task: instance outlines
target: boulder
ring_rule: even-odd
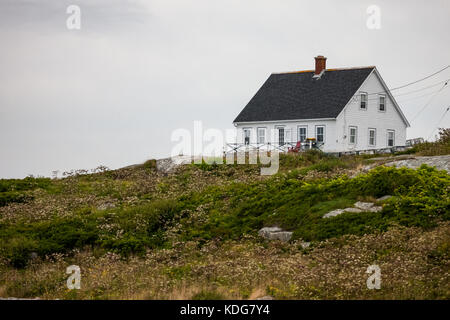
[[[423,163],[431,167],[435,167],[438,170],[444,170],[450,173],[450,155],[442,155],[440,156],[421,156],[415,157],[411,159],[401,160],[391,162],[384,164],[387,166],[404,167],[412,169],[418,169]]]
[[[111,202],[107,202],[100,204],[97,208],[97,210],[105,210],[115,208],[115,204]]]
[[[292,236],[292,232],[285,231],[278,227],[265,227],[261,229],[260,229],[258,233],[259,235],[260,236],[268,240],[275,240],[288,241],[290,240]]]
[[[361,202],[359,201],[354,204],[355,207],[362,210],[363,211],[370,211],[370,208],[374,206],[374,203],[368,202]]]
[[[383,208],[380,206],[375,206],[371,207],[368,211],[371,212],[378,212],[382,210]]]
[[[383,196],[377,199],[377,201],[384,201],[392,197],[391,195],[386,195],[384,196]]]
[[[358,208],[355,208],[351,207],[350,208],[346,208],[345,207],[344,212],[359,213],[363,211],[362,210]]]
[[[325,218],[334,217],[343,213],[344,211],[344,209],[336,209],[334,210],[329,212],[324,215],[323,218]]]

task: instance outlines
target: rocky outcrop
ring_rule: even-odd
[[[325,214],[322,218],[328,218],[337,216],[345,212],[357,213],[364,212],[378,212],[382,210],[382,206],[375,206],[374,203],[368,202],[361,202],[359,201],[354,204],[354,207],[351,207],[343,209],[336,209],[329,212]]]
[[[419,168],[423,163],[429,166],[434,167],[439,170],[445,170],[450,173],[450,155],[444,155],[442,156],[431,156],[425,157],[427,156],[415,157],[410,159],[400,160],[389,162],[384,165],[388,166],[403,167],[414,169]]]
[[[105,202],[98,205],[97,210],[105,210],[112,209],[116,207],[114,203],[112,202]]]
[[[166,173],[170,172],[180,165],[195,163],[202,163],[202,158],[202,157],[189,156],[185,156],[181,155],[179,156],[175,156],[173,157],[156,160],[156,168],[158,172]],[[203,157],[204,158],[206,162],[207,161],[207,157]]]
[[[265,227],[261,229],[260,229],[258,233],[259,235],[260,236],[268,240],[274,240],[289,241],[291,238],[293,233],[291,232],[285,231],[278,227]]]
[[[444,170],[450,173],[450,155],[436,156],[422,156],[400,155],[402,156],[387,157],[383,157],[371,158],[372,161],[376,161],[376,163],[371,164],[364,167],[356,175],[361,173],[365,173],[374,168],[381,165],[390,166],[394,166],[398,168],[403,167],[413,169],[417,169],[423,164],[434,167],[438,170]]]

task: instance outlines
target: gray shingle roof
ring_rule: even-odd
[[[327,69],[319,80],[313,79],[314,71],[272,74],[236,118],[233,122],[263,121],[330,118],[336,118],[345,106],[375,67],[366,67],[362,68],[340,69]]]

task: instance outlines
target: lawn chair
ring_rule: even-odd
[[[288,152],[298,153],[300,151],[301,147],[301,141],[299,141],[297,142],[295,147],[288,148]]]

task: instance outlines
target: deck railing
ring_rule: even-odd
[[[297,144],[297,141],[289,141],[282,144],[278,142],[254,143],[227,143],[225,153],[234,152],[239,152],[264,151],[269,151],[288,152],[290,148],[295,148]],[[308,142],[304,142],[301,147],[299,151],[304,151],[310,149],[323,149],[323,143],[315,143],[315,145],[309,144]]]

